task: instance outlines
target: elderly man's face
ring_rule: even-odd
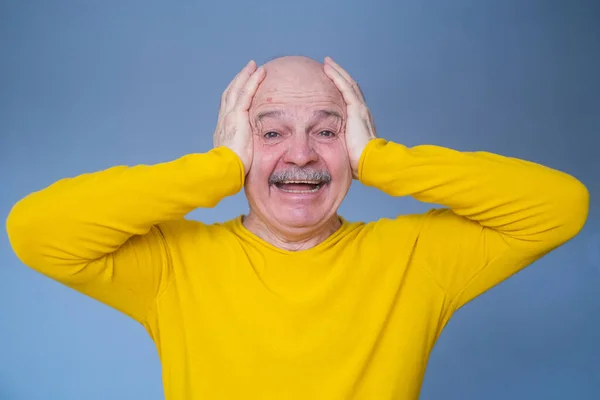
[[[341,94],[323,71],[323,65],[313,60],[299,57],[287,57],[265,64],[267,73],[254,98],[249,115],[253,131],[254,156],[245,187],[251,210],[266,223],[280,230],[316,227],[329,221],[336,213],[352,182],[352,176],[343,132],[346,113],[346,107]]]

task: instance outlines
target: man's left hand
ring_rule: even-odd
[[[347,150],[354,178],[358,179],[358,166],[359,160],[364,149],[368,142],[376,137],[376,131],[372,116],[369,109],[366,104],[361,90],[359,86],[343,68],[333,61],[330,57],[326,57],[324,64],[324,71],[328,77],[332,80],[342,95],[347,106],[347,117],[345,135]]]

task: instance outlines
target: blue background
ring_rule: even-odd
[[[592,207],[587,225],[577,238],[461,309],[444,331],[431,357],[420,399],[600,399],[600,184],[600,23],[600,3],[589,1],[448,0],[406,1],[218,1],[0,1],[0,214],[4,218],[18,199],[59,179],[120,164],[155,163],[210,149],[220,94],[240,68],[251,58],[260,63],[280,55],[334,56],[361,84],[373,113],[380,137],[410,145],[435,144],[462,150],[484,150],[534,161],[571,173],[589,186]],[[160,365],[154,345],[142,327],[120,313],[29,270],[17,260],[3,231],[0,241],[0,400],[75,399],[163,399]],[[355,183],[340,211],[348,220],[368,220],[431,208],[410,198],[393,198]],[[209,222],[225,220],[248,210],[242,193],[224,201],[214,210],[195,210],[189,217]]]

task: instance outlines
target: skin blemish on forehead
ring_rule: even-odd
[[[267,97],[266,100],[267,103],[271,103],[272,101],[272,97]]]

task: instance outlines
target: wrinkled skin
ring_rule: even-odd
[[[217,125],[213,137],[214,147],[227,147],[240,157],[246,178],[245,189],[250,207],[250,214],[242,220],[248,230],[274,246],[287,250],[296,251],[316,246],[340,227],[341,222],[337,215],[337,210],[346,194],[353,178],[358,178],[358,166],[361,155],[368,142],[376,137],[375,126],[359,86],[344,69],[327,56],[323,64],[305,57],[281,57],[260,67],[252,60],[240,71],[223,92]]]
[[[308,58],[300,57],[283,57],[265,64],[266,76],[256,91],[249,112],[249,116],[253,137],[253,160],[246,179],[245,190],[251,210],[244,222],[246,227],[268,241],[284,247],[291,247],[296,250],[312,246],[323,240],[340,226],[337,211],[352,183],[352,173],[344,133],[346,114],[346,105],[340,92],[330,78],[325,74],[323,64]],[[288,172],[288,178],[309,178],[316,173],[330,177],[330,181],[322,186],[316,194],[291,193],[283,191],[269,181],[271,175]],[[303,174],[299,171],[310,171]]]

